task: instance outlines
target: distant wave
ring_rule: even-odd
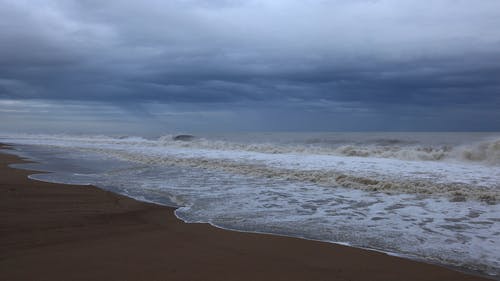
[[[395,159],[415,161],[463,161],[480,163],[488,165],[500,165],[500,138],[474,143],[463,145],[430,145],[408,144],[409,142],[404,140],[390,139],[380,139],[376,140],[371,144],[340,144],[336,146],[327,146],[319,144],[298,144],[254,143],[242,143],[214,140],[209,140],[201,138],[195,139],[189,142],[179,143],[172,140],[172,135],[159,137],[158,141],[164,145],[191,148],[199,148],[219,150],[239,150],[274,154],[295,153],[303,154],[334,155],[360,157],[394,158]]]
[[[335,149],[335,152],[347,156],[371,157],[394,158],[404,160],[411,160],[416,161],[420,160],[427,161],[455,160],[462,161],[478,162],[486,164],[500,165],[500,139],[499,139],[466,145],[452,146],[392,146],[358,146],[346,145]]]
[[[458,161],[490,165],[500,165],[500,136],[466,144],[426,144],[404,139],[388,138],[378,138],[360,143],[359,141],[346,139],[328,143],[321,139],[309,139],[299,143],[275,142],[241,142],[211,139],[200,137],[193,138],[188,141],[175,141],[176,134],[165,135],[155,139],[148,139],[136,136],[77,135],[67,135],[63,134],[51,135],[19,134],[3,137],[9,139],[16,139],[37,140],[41,142],[54,140],[59,141],[97,142],[101,143],[139,145],[205,149],[227,151],[244,151],[271,154],[285,154],[289,153],[298,154],[331,155],[354,157],[365,157],[388,158],[412,161]]]

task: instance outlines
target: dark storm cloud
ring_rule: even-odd
[[[303,1],[192,1],[138,1],[0,0],[0,98],[8,100],[37,100],[102,102],[129,108],[134,104],[157,102],[165,104],[188,104],[190,109],[229,108],[288,110],[313,110],[317,112],[374,112],[399,115],[401,110],[425,115],[425,107],[430,112],[437,107],[447,108],[450,117],[469,109],[479,116],[487,115],[497,121],[500,115],[492,111],[500,106],[500,2],[493,0],[475,1],[456,0],[424,1],[369,0]]]

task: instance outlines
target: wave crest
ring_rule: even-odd
[[[461,158],[468,161],[475,161],[486,162],[492,164],[500,164],[500,139],[498,139],[488,142],[483,142],[478,144],[474,146],[466,147],[462,147],[459,151]]]
[[[317,142],[311,143],[294,144],[274,143],[243,143],[219,140],[210,140],[203,138],[192,139],[192,141],[179,143],[172,140],[173,135],[167,135],[159,138],[157,142],[167,146],[174,146],[186,148],[197,148],[215,150],[220,150],[245,151],[272,154],[282,154],[289,153],[302,154],[333,155],[355,157],[366,157],[389,158],[414,161],[457,161],[474,162],[489,165],[500,165],[500,138],[464,145],[426,145],[410,144],[404,141],[392,140],[383,141],[378,140],[372,144],[339,144],[331,146],[322,145]]]

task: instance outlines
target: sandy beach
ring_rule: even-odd
[[[222,230],[206,224],[187,224],[177,219],[172,208],[141,202],[91,186],[81,186],[46,183],[28,179],[27,176],[36,172],[11,168],[7,165],[24,161],[16,156],[0,152],[0,280],[260,280],[433,280],[490,280],[438,266],[413,261],[376,252],[332,244],[278,236],[244,233]]]

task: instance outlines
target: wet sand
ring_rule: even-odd
[[[0,280],[233,280],[368,280],[373,281],[450,280],[489,280],[438,266],[395,257],[380,253],[332,244],[278,236],[235,232],[218,229],[206,224],[186,224],[176,218],[172,208],[141,202],[93,187],[46,183],[28,179],[28,175],[34,172],[10,168],[8,164],[24,162],[16,156],[0,153]]]

